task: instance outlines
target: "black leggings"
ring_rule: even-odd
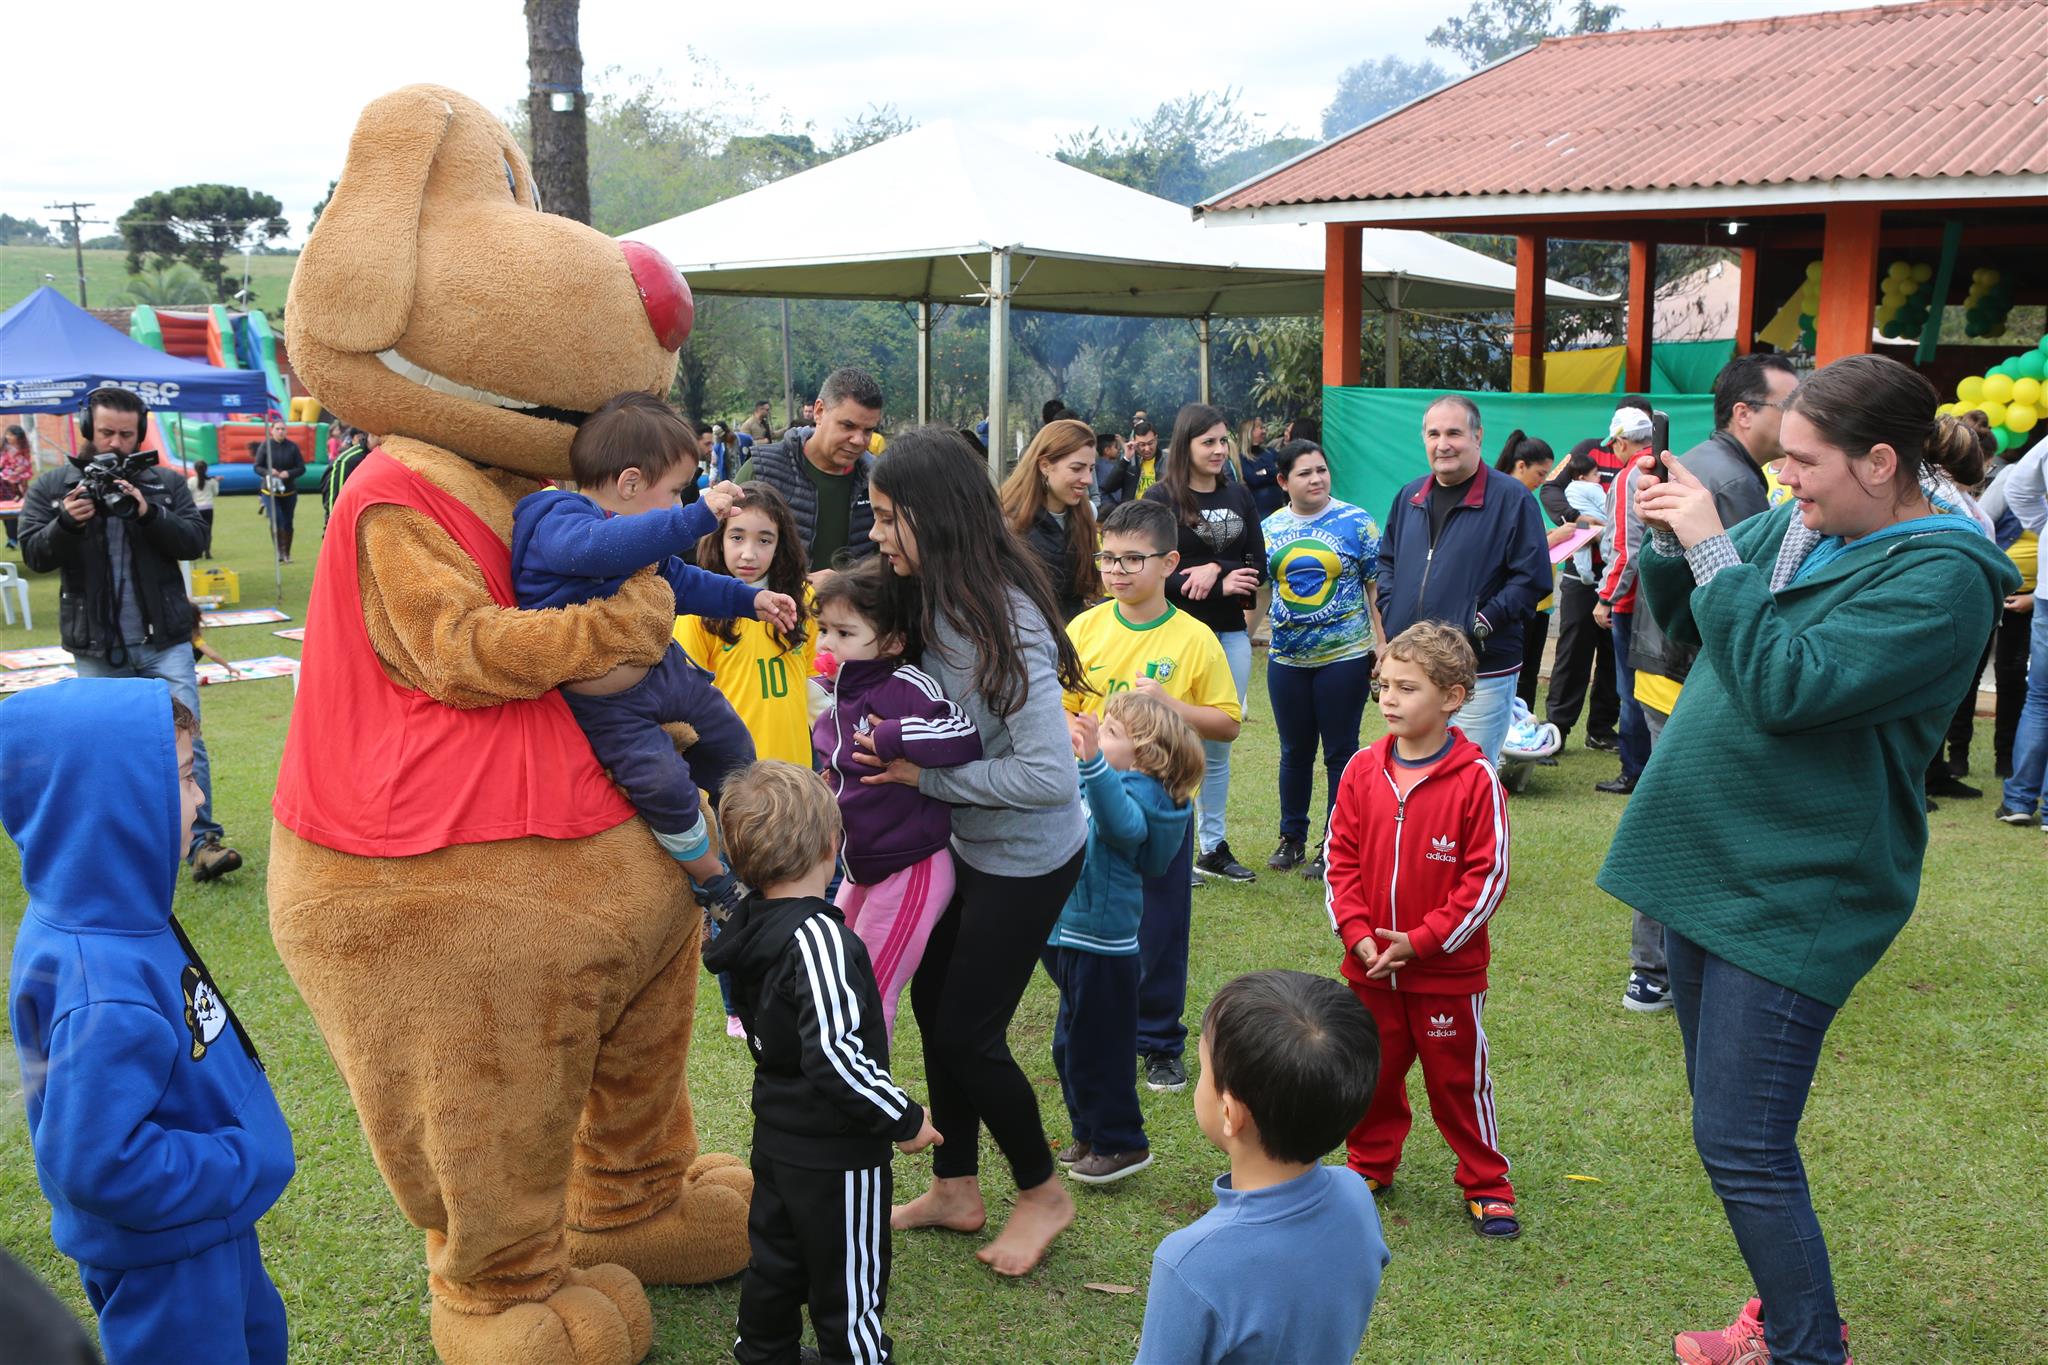
[[[977,1175],[979,1130],[984,1123],[1010,1165],[1018,1190],[1033,1188],[1054,1176],[1053,1162],[1034,1089],[1010,1052],[1006,1032],[1062,907],[1079,878],[1085,851],[1079,850],[1060,868],[1034,877],[1005,877],[983,872],[955,855],[956,895],[933,930],[911,985],[911,1003],[923,1040],[930,1118],[946,1141],[933,1149],[933,1174],[940,1179]]]

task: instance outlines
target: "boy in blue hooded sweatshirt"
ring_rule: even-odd
[[[1083,869],[1041,956],[1061,996],[1053,1040],[1053,1057],[1070,1117],[1073,1141],[1056,1157],[1075,1181],[1105,1185],[1139,1172],[1151,1163],[1131,1062],[1137,1041],[1140,975],[1138,932],[1144,906],[1144,883],[1181,863],[1191,815],[1190,801],[1204,774],[1205,754],[1195,729],[1163,700],[1140,691],[1121,691],[1108,698],[1100,717],[1084,712],[1069,717],[1090,822]]]
[[[201,799],[192,771],[196,720],[159,679],[80,679],[24,693],[0,707],[0,819],[18,846],[28,905],[13,951],[9,1018],[22,1071],[28,1121],[39,1181],[52,1206],[51,1235],[58,1249],[77,1262],[109,1365],[177,1360],[283,1362],[288,1344],[283,1304],[262,1263],[254,1224],[276,1201],[295,1170],[290,1135],[255,1048],[170,910],[179,859]],[[113,835],[95,811],[120,822]]]

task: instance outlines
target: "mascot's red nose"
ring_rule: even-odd
[[[657,338],[667,350],[676,351],[688,337],[694,321],[694,301],[687,283],[677,269],[657,250],[643,243],[630,241],[622,243],[622,250],[639,291],[646,314]]]

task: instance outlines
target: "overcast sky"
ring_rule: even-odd
[[[1427,32],[1466,0],[1175,0],[1038,0],[1027,6],[964,6],[956,0],[898,0],[866,5],[806,0],[668,7],[614,0],[584,0],[580,27],[587,82],[607,67],[687,81],[692,48],[736,84],[751,87],[764,125],[786,116],[825,135],[869,104],[892,104],[917,122],[949,117],[983,124],[1024,145],[1049,151],[1071,131],[1123,127],[1171,97],[1231,87],[1269,131],[1319,136],[1321,112],[1346,66],[1385,54],[1452,63],[1425,43]],[[95,201],[87,216],[113,220],[144,192],[183,184],[221,181],[279,196],[296,235],[339,168],[357,111],[379,92],[418,80],[448,84],[501,111],[523,100],[526,82],[523,8],[514,1],[363,0],[166,6],[159,0],[104,0],[89,6],[25,2],[8,6],[4,118],[0,118],[0,212],[52,222],[51,201]],[[1626,0],[1625,27],[1672,26],[1872,4],[1875,0]],[[106,80],[112,52],[132,53],[133,74]]]

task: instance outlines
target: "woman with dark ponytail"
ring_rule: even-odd
[[[1210,627],[1224,648],[1242,708],[1249,687],[1251,652],[1246,613],[1255,607],[1257,589],[1266,579],[1266,551],[1255,497],[1243,482],[1225,478],[1230,433],[1223,411],[1207,404],[1188,404],[1177,414],[1160,481],[1143,495],[1170,508],[1178,525],[1179,568],[1168,578],[1167,595],[1171,604]],[[1240,882],[1254,881],[1256,874],[1236,860],[1226,840],[1225,812],[1230,782],[1231,742],[1204,740],[1207,768],[1198,799],[1196,870],[1204,875]]]
[[[1732,1327],[1679,1335],[1680,1359],[1766,1358],[1781,1365],[1835,1365],[1848,1357],[1827,1251],[1796,1142],[1831,1022],[1914,910],[1927,838],[1922,779],[1957,703],[1974,686],[1984,638],[2019,574],[1969,516],[1946,503],[1927,467],[1956,468],[1976,439],[1962,422],[1934,414],[1938,395],[1920,374],[1889,358],[1857,354],[1815,371],[1786,402],[1781,433],[1790,502],[1724,531],[1709,491],[1683,466],[1638,487],[1640,512],[1652,535],[1640,562],[1641,592],[1669,639],[1699,646],[1684,692],[1629,802],[1597,884],[1662,924],[1693,1109],[1693,1137],[1757,1290]]]

